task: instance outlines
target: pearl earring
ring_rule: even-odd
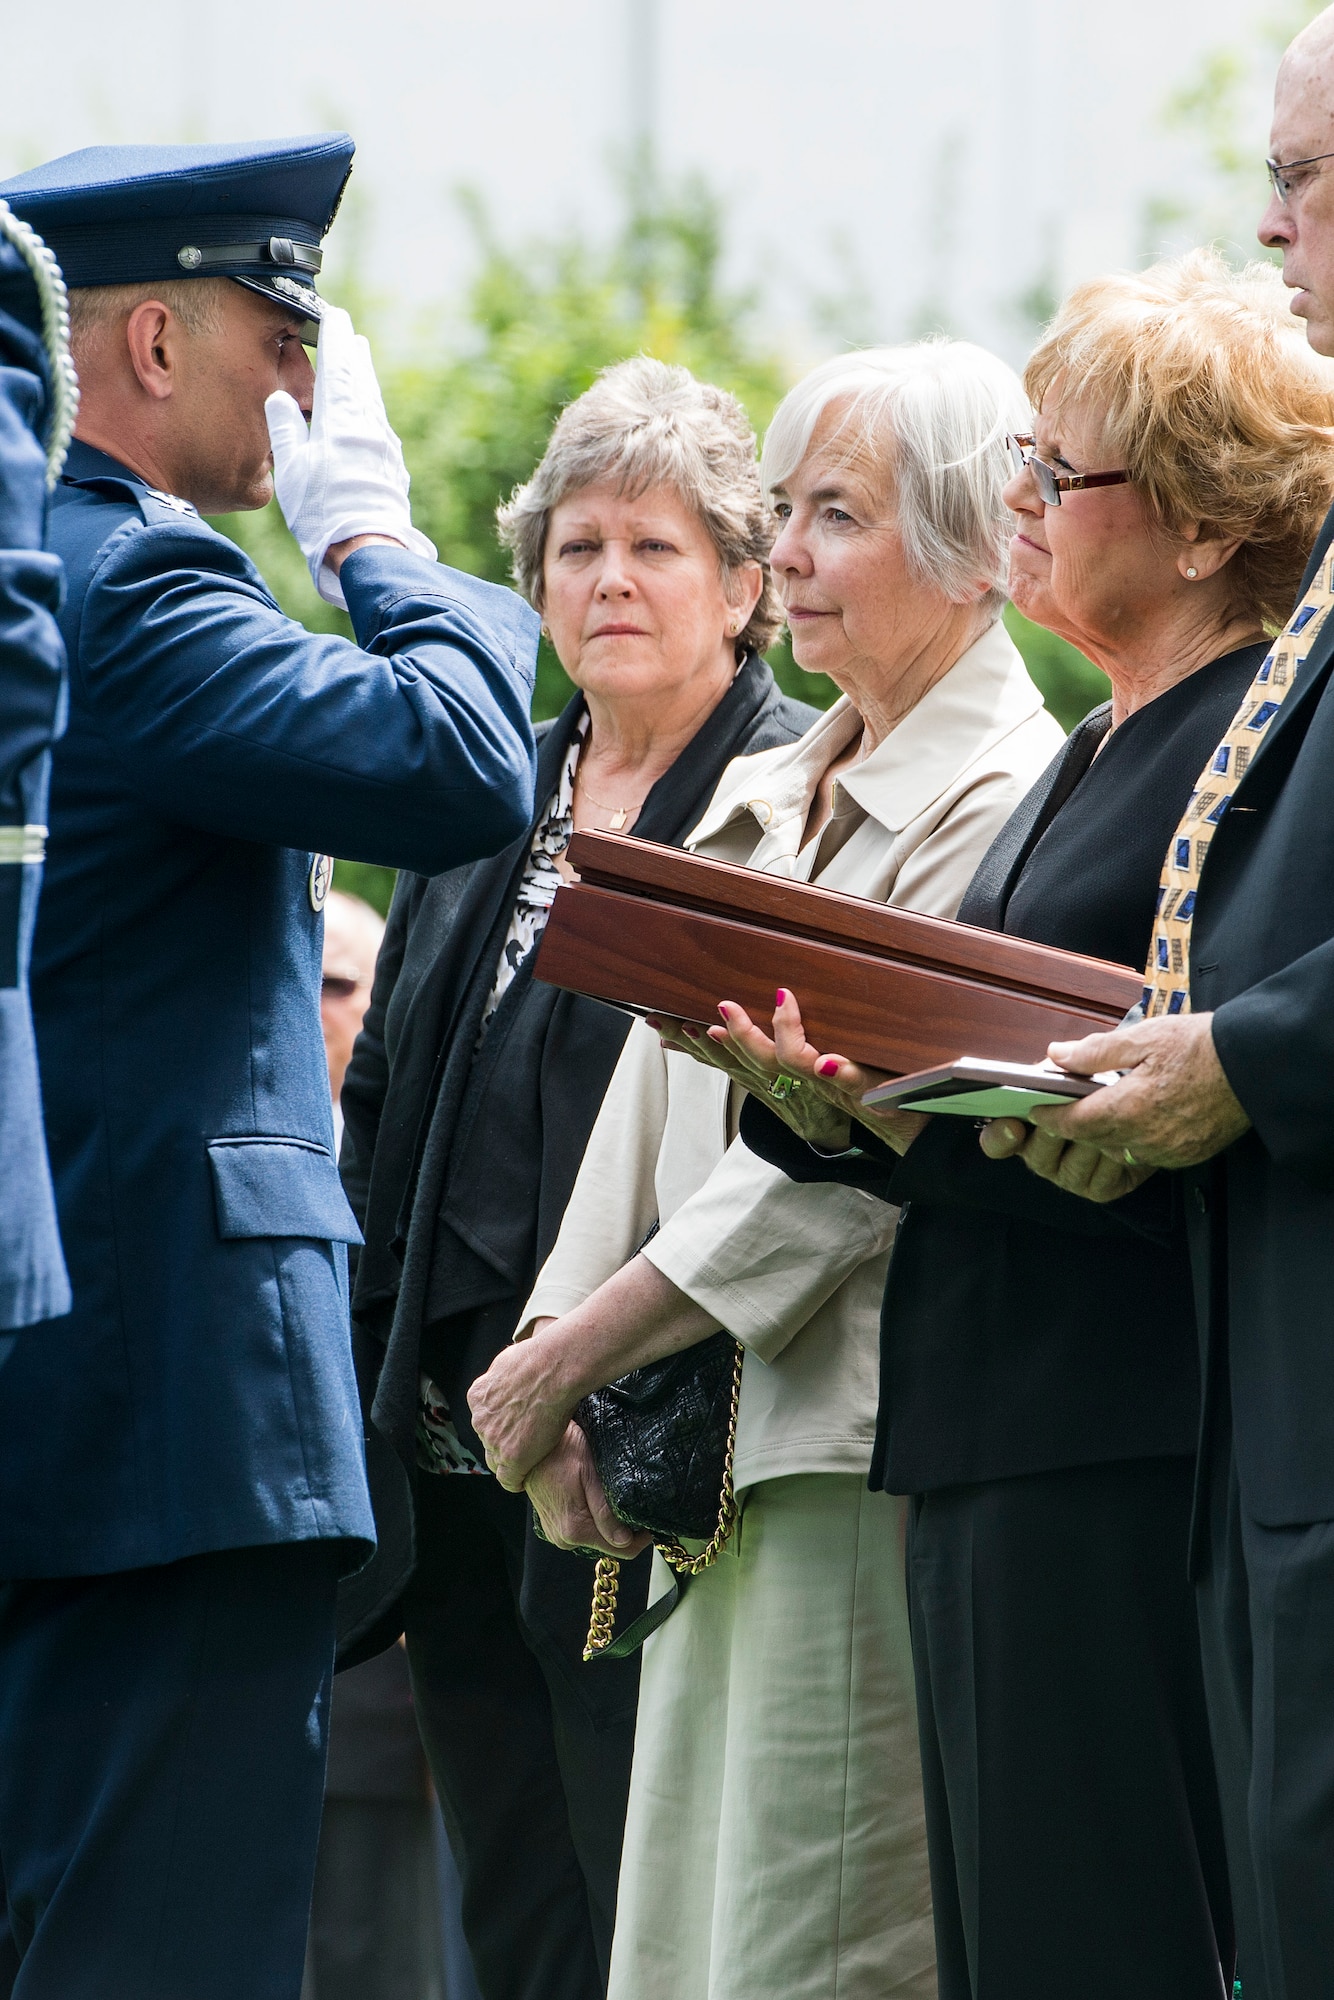
[[[1191,580],[1197,579],[1198,575],[1198,569],[1194,566],[1188,566],[1185,572],[1186,577]]]

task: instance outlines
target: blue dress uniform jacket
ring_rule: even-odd
[[[45,551],[47,452],[41,440],[53,422],[51,368],[43,343],[40,289],[33,268],[0,228],[0,1330],[25,1327],[69,1311],[70,1291],[60,1246],[43,1134],[37,1064],[27,988],[27,973],[40,881],[51,746],[63,712],[65,653],[56,618],[63,586],[59,560]],[[0,1357],[11,1343],[0,1333]]]
[[[251,562],[181,501],[156,493],[105,454],[76,443],[52,512],[52,542],[67,564],[71,718],[53,765],[47,881],[33,956],[33,992],[53,1171],[74,1291],[74,1313],[46,1336],[20,1342],[0,1393],[0,1577],[64,1576],[137,1568],[221,1548],[321,1538],[373,1539],[347,1321],[346,1243],[360,1240],[334,1165],[331,1108],[318,1015],[322,922],[315,849],[431,874],[502,848],[530,816],[535,753],[528,715],[538,620],[513,594],[386,546],[365,547],[346,561],[341,577],[358,642],[308,633],[284,617]]]

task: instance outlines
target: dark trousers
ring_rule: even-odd
[[[158,1568],[90,1578],[11,1583],[0,1588],[0,1857],[20,1961],[14,2000],[298,2000],[321,1809],[335,1624],[337,1546],[311,1543],[210,1554]]]
[[[633,1744],[637,1669],[617,1675],[617,1662],[584,1666],[573,1647],[524,1616],[528,1503],[487,1477],[422,1476],[418,1483],[418,1566],[406,1602],[406,1634],[417,1714],[461,1879],[464,1926],[483,2000],[598,2000],[605,1991]],[[563,1569],[585,1626],[592,1565],[566,1556]]]
[[[315,1881],[304,2000],[444,2000],[441,1916],[431,1803],[424,1793],[420,1800],[327,1798],[325,1804]]]
[[[1208,1545],[1198,1589],[1205,1672],[1237,1913],[1238,1965],[1244,2000],[1327,2000],[1334,1991],[1334,1521],[1275,1528],[1262,1526],[1248,1515],[1240,1494],[1224,1391],[1212,1439]]]
[[[933,1492],[917,1499],[909,1522],[908,1575],[941,2000],[1220,2000],[1220,1959],[1230,1975],[1232,1952],[1227,1875],[1186,1554],[1192,1478],[1190,1461],[1170,1458],[1079,1468]]]

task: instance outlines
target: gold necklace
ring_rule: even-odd
[[[621,830],[626,825],[631,813],[637,814],[644,804],[642,799],[636,803],[618,806],[597,800],[587,790],[585,783],[581,787],[586,802],[612,815],[608,830]]]

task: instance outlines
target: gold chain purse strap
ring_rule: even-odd
[[[737,1341],[732,1379],[730,1409],[717,1523],[713,1535],[703,1550],[693,1556],[676,1537],[653,1537],[656,1548],[679,1580],[678,1586],[657,1601],[616,1641],[615,1624],[620,1578],[620,1559],[604,1556],[598,1558],[594,1580],[591,1620],[583,1657],[585,1663],[616,1648],[615,1658],[633,1652],[665,1619],[675,1605],[686,1580],[698,1576],[714,1564],[733,1536],[737,1515],[734,1485],[734,1465],[740,1395],[745,1349]]]

